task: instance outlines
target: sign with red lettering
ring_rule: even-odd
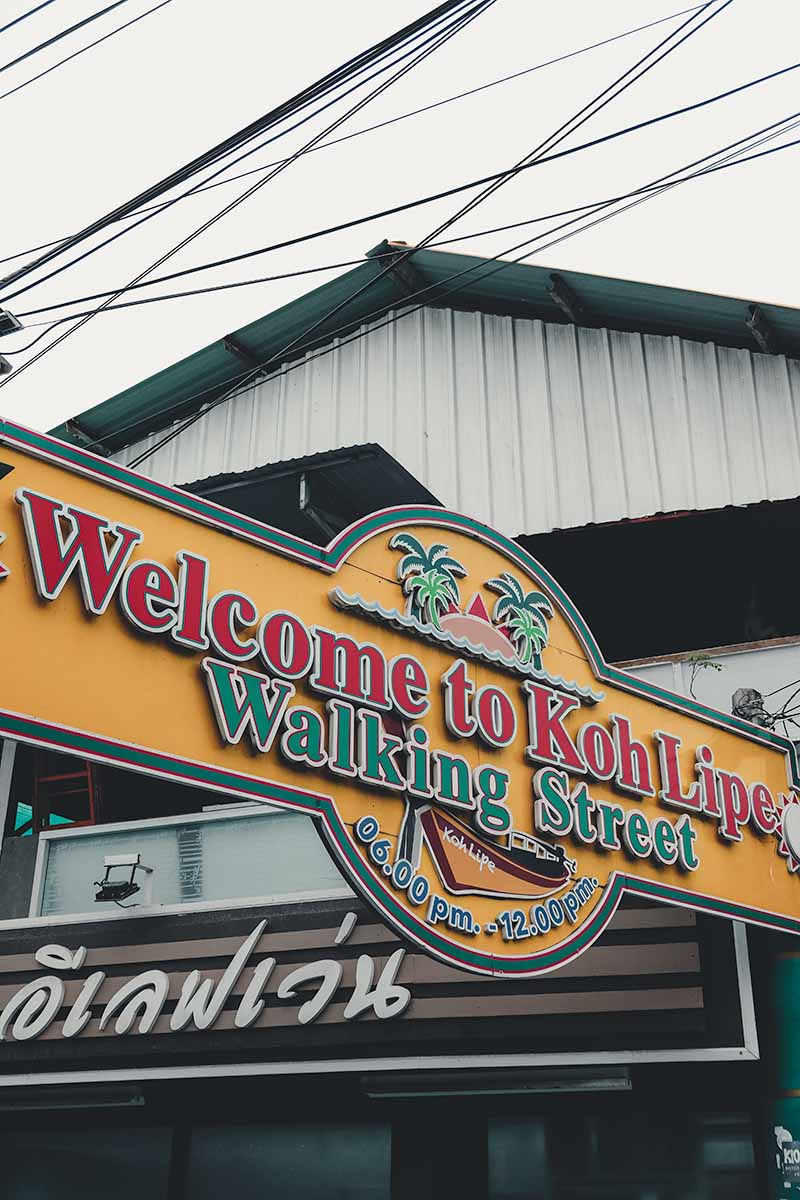
[[[42,435],[6,423],[0,435],[1,458],[11,469],[0,481],[0,620],[5,640],[0,693],[0,735],[156,776],[313,814],[345,873],[391,926],[444,961],[481,973],[520,977],[545,972],[575,957],[599,936],[626,892],[800,933],[800,806],[792,743],[774,733],[636,679],[606,663],[582,616],[554,579],[518,544],[471,519],[435,508],[413,506],[377,513],[353,525],[323,549]]]

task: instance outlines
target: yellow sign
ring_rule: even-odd
[[[390,924],[446,962],[481,973],[516,976],[548,971],[576,956],[600,935],[625,891],[800,933],[800,806],[792,789],[798,782],[792,744],[774,733],[652,686],[606,664],[579,612],[548,573],[517,544],[469,518],[427,506],[386,510],[356,523],[323,549],[54,440],[7,423],[0,427],[0,622],[3,634],[0,735],[156,776],[304,811],[316,817],[344,872]]]

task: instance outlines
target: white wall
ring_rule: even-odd
[[[238,471],[315,452],[372,441],[379,442],[447,506],[480,518],[512,536],[684,509],[704,509],[800,495],[800,362],[672,338],[621,333],[429,308],[252,389],[215,410],[145,462],[141,470],[163,481],[182,484],[222,472]],[[163,432],[118,454],[125,463],[163,436]]]

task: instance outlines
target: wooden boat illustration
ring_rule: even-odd
[[[577,865],[566,857],[563,849],[520,831],[511,831],[506,846],[479,837],[459,820],[430,806],[418,809],[417,820],[442,883],[449,892],[457,895],[472,894],[512,898],[533,899],[552,894],[568,884]]]

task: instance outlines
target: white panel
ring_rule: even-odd
[[[666,512],[695,507],[695,493],[693,463],[687,417],[687,402],[680,362],[676,360],[677,339],[647,335],[642,338],[648,377],[648,386],[662,508]]]
[[[688,342],[682,342],[682,373],[685,381],[689,435],[693,454],[696,502],[698,508],[722,507],[731,503],[733,498],[723,416],[716,348],[713,344]]]
[[[693,694],[699,701],[724,712],[730,712],[732,696],[739,688],[754,688],[763,695],[767,712],[777,713],[800,686],[800,643],[762,647],[712,655],[711,661],[720,669],[699,667],[692,678],[693,663],[685,661],[654,663],[630,668],[630,674],[683,695]],[[797,729],[790,725],[786,731],[791,738],[797,737]],[[782,723],[777,731],[785,732]]]
[[[594,520],[599,522],[612,521],[627,513],[623,459],[613,369],[607,330],[579,329],[577,333],[586,438],[590,450],[589,467],[594,505]]]
[[[575,326],[546,326],[546,335],[553,430],[553,441],[560,497],[560,523],[566,528],[586,524],[583,514],[595,511],[583,408],[583,391],[577,351],[577,340]]]
[[[772,500],[787,495],[797,484],[796,465],[800,458],[800,449],[786,360],[781,357],[754,355],[752,359],[755,385],[755,397],[758,410],[766,472],[766,496]]]
[[[796,361],[683,340],[428,308],[301,364],[212,410],[147,459],[141,470],[157,479],[177,484],[361,443],[377,441],[447,506],[476,516],[513,535],[671,512],[794,497],[800,494],[800,365]],[[163,431],[118,454],[123,463],[164,439]]]
[[[643,515],[663,510],[658,474],[653,425],[651,417],[649,386],[642,340],[639,334],[609,333],[615,381],[626,493],[625,510],[620,516]]]
[[[767,495],[763,448],[755,398],[755,388],[752,367],[752,357],[748,351],[722,347],[717,350],[724,424],[734,504],[742,504],[763,498]]]
[[[521,447],[523,503],[520,530],[550,529],[558,526],[561,508],[557,477],[549,375],[544,327],[541,322],[514,321],[516,352],[516,379]]]

